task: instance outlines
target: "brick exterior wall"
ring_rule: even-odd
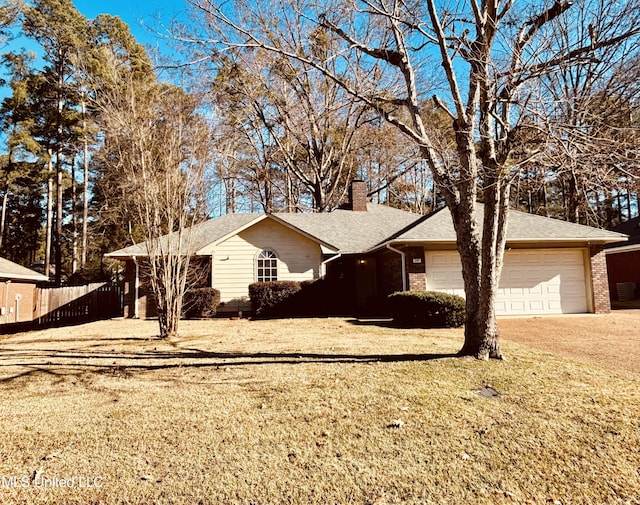
[[[353,211],[367,211],[367,183],[361,180],[354,180],[351,185],[351,193],[350,197],[351,203],[351,207]]]
[[[125,262],[125,266],[124,285],[123,292],[124,310],[123,314],[124,318],[131,318],[135,317],[135,299],[134,301],[135,293],[135,265],[133,261],[130,260]]]
[[[607,313],[611,311],[606,258],[604,251],[603,246],[590,246],[591,275],[591,284],[593,296],[593,309],[594,313]]]
[[[401,291],[403,287],[402,280],[402,275],[401,256],[396,252],[387,249],[377,255],[378,265],[378,284],[379,294],[385,297],[396,291]],[[423,247],[406,247],[402,249],[406,256],[407,290],[426,290],[426,279],[424,253]]]
[[[0,306],[3,314],[0,317],[0,324],[32,321],[34,316],[35,307],[37,302],[36,297],[36,285],[28,282],[13,281],[8,283],[5,281],[0,281]],[[19,294],[21,298],[16,304],[16,298]]]
[[[422,291],[426,290],[426,273],[408,272],[409,282],[408,289],[412,291],[417,290]]]
[[[422,291],[426,290],[426,276],[425,253],[423,247],[408,247],[405,249],[406,257],[406,265],[408,277],[408,290],[415,290]]]
[[[136,317],[135,309],[136,299],[135,301],[136,289],[135,277],[136,271],[136,266],[134,260],[127,260],[125,266],[124,299],[124,318],[132,318]],[[150,289],[144,278],[143,268],[139,268],[139,272],[138,303],[138,318],[143,319],[157,316],[153,302],[149,293]]]
[[[378,289],[378,293],[381,297],[385,297],[394,292],[402,290],[401,267],[401,256],[397,253],[386,249],[376,254]]]
[[[138,292],[138,318],[143,319],[157,317],[157,309],[149,278],[145,272],[149,270],[144,266],[144,259],[138,259],[140,267],[138,270],[139,279]],[[124,318],[132,318],[136,317],[135,308],[136,310],[136,266],[134,260],[126,260],[125,264],[124,285]],[[192,260],[190,268],[192,281],[197,277],[199,287],[209,287],[211,284],[211,273],[210,260],[208,257],[200,260]]]

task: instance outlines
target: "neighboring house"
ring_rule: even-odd
[[[611,299],[617,301],[624,301],[640,297],[640,252],[640,216],[620,224],[612,230],[629,236],[628,241],[612,243],[607,245],[605,250]]]
[[[357,180],[352,187],[352,207],[325,213],[230,214],[193,227],[193,255],[208,266],[207,284],[220,290],[225,312],[250,310],[247,285],[257,281],[318,279],[324,277],[334,280],[337,286],[335,294],[353,311],[364,310],[394,291],[410,289],[429,289],[464,295],[460,264],[451,216],[446,208],[424,217],[384,206],[366,203],[366,183]],[[505,259],[496,310],[502,315],[608,312],[610,308],[604,248],[605,244],[625,239],[626,235],[510,210]],[[153,314],[147,307],[147,292],[141,282],[140,265],[146,254],[145,244],[138,244],[106,255],[126,262],[125,315],[143,317]],[[482,222],[483,205],[478,204],[479,221]]]
[[[48,281],[48,277],[3,258],[0,258],[0,324],[30,321],[33,319],[35,309],[37,304],[36,295],[36,283]]]

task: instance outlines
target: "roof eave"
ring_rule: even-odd
[[[626,245],[615,247],[605,249],[605,253],[606,255],[613,254],[629,252],[640,251],[640,244],[629,244],[631,245]]]
[[[147,254],[125,254],[107,253],[102,256],[107,258],[125,261],[128,260],[134,260],[134,261],[138,258],[146,258],[150,256]],[[188,256],[210,256],[210,254],[200,254],[198,251]],[[182,254],[179,256],[186,256],[186,254]],[[169,254],[164,256],[170,256]],[[177,254],[173,256],[178,256]]]
[[[620,237],[604,238],[606,237],[585,237],[581,238],[571,237],[565,238],[529,238],[507,239],[507,244],[512,243],[531,243],[535,242],[564,243],[573,243],[587,245],[601,245],[618,242],[620,241]]]
[[[104,253],[103,257],[112,259],[125,260],[130,260],[138,256],[137,255],[123,254],[119,254],[116,252],[112,253]]]
[[[421,244],[438,245],[448,245],[452,244],[455,245],[456,241],[454,240],[442,240],[408,239],[392,239],[380,243],[363,252],[366,253],[372,253],[390,246],[406,244],[412,244],[417,245]]]
[[[37,282],[43,282],[50,281],[48,277],[40,274],[34,275],[20,274],[16,274],[0,273],[0,282],[3,282],[15,280],[25,280]]]
[[[527,238],[507,239],[506,243],[507,247],[511,244],[537,244],[544,245],[545,243],[552,244],[568,244],[585,246],[592,245],[602,245],[610,243],[620,242],[620,237],[606,238],[580,238],[572,237],[570,238]],[[371,253],[384,248],[388,245],[415,244],[413,245],[426,244],[435,246],[452,245],[456,245],[456,240],[450,239],[399,239],[389,240],[379,244],[365,252]]]

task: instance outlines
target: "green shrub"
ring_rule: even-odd
[[[344,311],[340,302],[341,297],[337,296],[335,283],[324,279],[298,281],[277,281],[256,283],[249,285],[249,295],[252,305],[254,316],[266,318],[287,317],[323,317],[340,314]]]
[[[217,289],[211,288],[199,288],[188,290],[185,294],[183,300],[183,317],[196,319],[201,318],[211,318],[215,316],[220,302],[220,293]]]
[[[433,291],[407,291],[393,293],[388,297],[389,308],[395,323],[402,326],[431,328],[452,327],[459,327],[463,325],[465,320],[465,300],[461,296]]]
[[[254,316],[259,317],[290,317],[295,315],[291,307],[291,301],[293,296],[301,290],[301,283],[296,281],[270,281],[268,282],[257,282],[249,285],[249,295],[251,302]]]

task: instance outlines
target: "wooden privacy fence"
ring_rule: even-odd
[[[87,285],[52,288],[38,288],[36,295],[37,302],[35,318],[40,324],[49,325],[93,321],[122,315],[122,286],[105,283],[92,283]]]
[[[123,289],[121,285],[111,284],[102,282],[83,285],[52,288],[36,288],[34,296],[35,308],[32,321],[23,322],[1,325],[0,331],[4,334],[41,328],[70,325],[117,317],[123,315]]]

